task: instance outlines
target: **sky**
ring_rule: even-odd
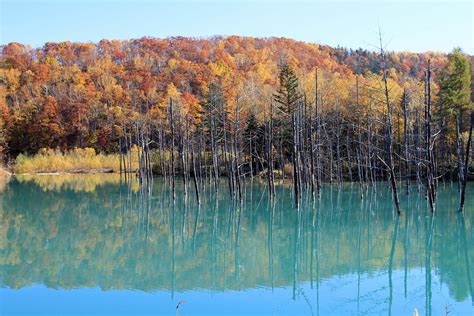
[[[196,0],[166,1],[154,0],[0,0],[0,43],[18,42],[38,47],[47,42],[69,41],[86,42],[97,42],[103,39],[129,39],[147,36],[161,38],[173,36],[209,37],[215,35],[234,35],[258,37],[286,37],[308,42],[353,48],[375,49],[378,42],[378,27],[382,30],[383,39],[387,50],[420,52],[431,51],[449,52],[455,47],[461,47],[465,53],[474,54],[474,2],[470,0],[451,1],[401,0],[395,2],[379,0],[288,1],[278,0],[219,0],[210,1]]]

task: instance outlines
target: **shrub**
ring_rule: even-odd
[[[118,154],[105,155],[103,154],[97,154],[93,148],[75,148],[64,153],[60,151],[46,148],[41,148],[37,154],[33,156],[19,155],[16,160],[16,165],[15,169],[16,173],[40,173],[63,172],[72,172],[79,169],[112,169],[115,171],[119,171],[120,159]],[[138,159],[132,153],[132,166],[135,170],[138,164]]]

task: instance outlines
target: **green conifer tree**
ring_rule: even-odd
[[[298,80],[293,70],[288,65],[284,65],[281,70],[279,78],[280,83],[280,87],[274,95],[275,100],[279,109],[283,112],[290,115],[295,111],[297,102],[301,99],[301,94],[299,93]]]
[[[471,78],[470,63],[468,57],[463,54],[459,48],[456,48],[452,53],[448,55],[448,62],[440,74],[440,83],[441,87],[440,94],[445,110],[442,114],[455,116],[460,115],[460,128],[461,132],[469,128],[469,125],[464,122],[469,120],[470,114],[473,108],[471,101]]]

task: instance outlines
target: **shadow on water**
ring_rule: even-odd
[[[275,299],[275,306],[281,298],[279,290],[283,289],[293,301],[302,303],[307,314],[338,314],[350,311],[359,314],[382,313],[397,315],[415,308],[427,315],[440,314],[446,305],[455,312],[462,312],[466,302],[473,306],[472,268],[474,236],[472,223],[474,185],[468,186],[465,214],[455,213],[457,202],[456,188],[447,185],[440,187],[436,214],[432,216],[424,197],[414,187],[409,196],[401,196],[402,216],[396,216],[392,207],[390,189],[383,184],[377,184],[377,190],[361,188],[355,185],[343,185],[341,189],[323,185],[321,197],[303,196],[300,208],[294,209],[290,187],[277,187],[276,197],[269,200],[265,186],[250,182],[245,185],[245,198],[241,204],[228,198],[227,191],[203,186],[199,205],[190,193],[185,194],[181,183],[177,181],[175,201],[169,188],[162,179],[155,179],[149,191],[139,190],[134,183],[122,182],[112,176],[67,178],[45,177],[14,178],[4,187],[0,197],[0,280],[2,288],[19,289],[35,284],[63,290],[96,287],[106,290],[168,291],[173,299],[177,292],[190,291],[220,293],[247,292],[254,289],[270,290]]]

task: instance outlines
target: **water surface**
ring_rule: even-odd
[[[300,209],[294,209],[290,187],[278,186],[276,201],[270,202],[264,185],[254,182],[245,184],[245,200],[240,204],[231,200],[224,181],[218,192],[208,187],[201,192],[202,203],[198,208],[192,187],[185,196],[182,186],[178,185],[174,203],[168,187],[162,179],[156,178],[150,191],[140,191],[136,183],[124,184],[117,175],[89,175],[85,176],[34,176],[13,178],[0,188],[0,315],[175,315],[177,302],[185,300],[179,309],[180,315],[381,315],[412,315],[415,307],[423,315],[444,315],[447,308],[450,315],[468,315],[473,313],[474,239],[472,216],[474,209],[474,184],[468,184],[465,216],[456,213],[458,199],[456,185],[440,185],[436,215],[432,217],[423,194],[413,185],[409,195],[401,194],[402,214],[399,218],[393,212],[389,188],[383,183],[365,190],[356,185],[345,184],[340,190],[325,185],[320,200],[306,195]]]

